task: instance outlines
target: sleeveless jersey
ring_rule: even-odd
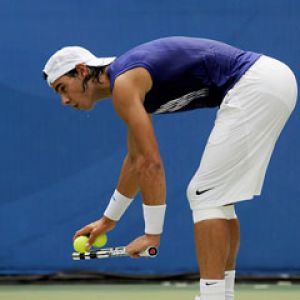
[[[250,67],[260,56],[260,54],[239,49],[218,41],[197,38],[181,37],[169,37],[156,40],[143,44],[132,49],[116,59],[108,68],[108,75],[110,79],[111,91],[113,91],[115,81],[118,76],[131,69],[138,67],[143,67],[150,73],[153,83],[151,90],[145,96],[144,107],[148,113],[169,113],[207,107],[219,107],[226,94]]]

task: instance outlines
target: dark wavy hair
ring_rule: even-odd
[[[97,67],[91,66],[87,66],[89,73],[84,79],[82,83],[82,87],[84,91],[86,91],[89,80],[96,81],[100,84],[101,84],[99,77],[104,71],[106,66]],[[73,69],[65,74],[64,75],[75,78],[78,74],[78,73],[75,67],[74,69]],[[44,71],[43,74],[44,81],[45,80],[47,80],[48,74],[47,75]]]

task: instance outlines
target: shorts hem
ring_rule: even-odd
[[[199,200],[199,204],[197,205],[190,205],[190,207],[192,211],[196,210],[213,208],[221,206],[234,205],[240,202],[245,201],[254,200],[252,199],[256,196],[259,196],[259,194],[254,194],[254,195],[242,197],[240,197],[237,199],[226,200],[215,202],[217,203],[209,203],[201,204],[201,200]]]

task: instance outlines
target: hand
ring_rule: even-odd
[[[160,241],[160,235],[150,235],[146,234],[137,238],[129,244],[126,247],[126,251],[130,257],[135,258],[140,258],[139,253],[144,251],[149,247],[153,246],[155,247],[159,247]]]
[[[97,236],[98,236],[112,230],[115,226],[117,222],[110,219],[104,216],[102,218],[96,221],[89,224],[77,231],[73,237],[73,240],[79,236],[86,235],[84,236],[89,236],[88,245],[90,246],[86,248],[90,248],[94,242]]]

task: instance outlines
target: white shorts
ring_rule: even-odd
[[[267,167],[276,142],[281,131],[294,108],[297,96],[297,84],[294,74],[285,64],[266,56],[261,56],[226,95],[218,111],[214,127],[209,138],[198,169],[188,186],[187,194],[192,210],[202,209],[220,206],[251,199],[256,195],[260,195]]]

